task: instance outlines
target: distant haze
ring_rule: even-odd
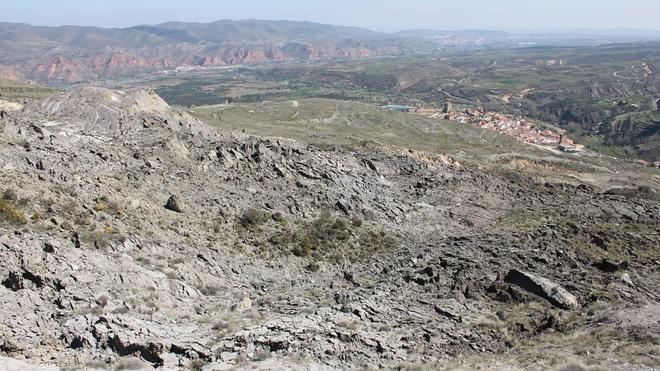
[[[618,28],[660,29],[660,0],[654,0],[541,0],[368,0],[341,0],[321,1],[299,0],[241,0],[237,1],[193,0],[180,1],[170,0],[71,0],[63,1],[41,0],[7,0],[3,6],[0,21],[55,26],[69,24],[108,27],[125,27],[140,24],[153,24],[170,21],[205,22],[221,19],[266,19],[307,20],[315,22],[362,27],[389,32],[407,29],[461,29],[530,30],[606,29]]]

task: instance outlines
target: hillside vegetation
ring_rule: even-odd
[[[21,83],[13,81],[0,79],[0,99],[10,102],[19,102],[23,103],[30,100],[37,99],[42,99],[52,94],[57,90],[39,85]]]
[[[577,177],[579,172],[606,172],[623,171],[637,172],[636,167],[613,160],[605,156],[591,155],[574,156],[560,154],[554,151],[523,143],[513,138],[490,131],[451,121],[411,114],[397,112],[367,104],[324,99],[301,99],[303,100],[241,104],[201,106],[188,109],[188,112],[211,125],[226,130],[240,131],[255,135],[293,139],[327,148],[357,149],[367,147],[385,148],[396,152],[419,151],[430,156],[448,154],[462,163],[483,167],[497,168],[515,166],[517,160],[528,160],[540,167],[553,166]]]

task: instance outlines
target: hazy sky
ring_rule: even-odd
[[[381,31],[421,28],[442,29],[497,29],[506,30],[600,28],[631,28],[660,29],[660,0],[332,0],[324,1],[302,0],[233,0],[229,1],[191,0],[0,0],[2,7],[0,21],[15,22],[24,22],[37,25],[61,25],[65,24],[92,25],[107,27],[122,27],[140,24],[153,24],[172,20],[204,22],[221,19],[244,19],[248,18],[269,19],[305,20],[325,23],[366,27]]]

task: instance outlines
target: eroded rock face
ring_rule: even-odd
[[[373,366],[394,367],[401,364],[431,364],[463,355],[498,356],[517,352],[516,343],[533,344],[548,330],[561,335],[568,327],[588,332],[591,319],[638,339],[636,346],[652,347],[658,317],[638,314],[644,330],[632,323],[610,322],[591,317],[568,323],[596,302],[594,317],[626,312],[626,303],[658,303],[656,262],[657,230],[660,205],[652,199],[604,193],[589,187],[538,184],[524,175],[484,171],[460,165],[447,156],[433,156],[392,148],[371,148],[327,150],[287,140],[217,132],[165,105],[148,92],[116,92],[92,89],[68,92],[29,106],[24,113],[3,120],[0,135],[0,167],[3,177],[0,204],[0,352],[13,357],[71,367],[100,362],[115,368],[123,357],[138,357],[146,364],[170,369],[208,362],[220,368],[252,363],[274,367],[342,369]],[[603,313],[599,303],[624,303]],[[34,166],[42,159],[44,171]]]

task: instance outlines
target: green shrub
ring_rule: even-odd
[[[316,272],[320,270],[320,266],[317,262],[313,261],[306,266],[306,269],[311,272]]]
[[[104,233],[109,234],[117,234],[120,232],[117,229],[111,226],[108,226],[103,229],[103,231]]]
[[[1,197],[3,200],[14,201],[18,201],[18,196],[16,192],[12,189],[9,188],[4,191]]]
[[[200,285],[196,288],[205,296],[215,296],[221,291],[220,287],[213,285]]]
[[[362,219],[361,219],[357,217],[353,217],[351,220],[351,222],[352,226],[357,228],[361,227],[363,223]]]
[[[0,200],[0,218],[7,222],[11,224],[23,224],[27,223],[27,219],[22,211],[18,209],[13,201],[4,198]]]
[[[264,223],[270,219],[270,215],[268,213],[254,209],[255,208],[251,208],[244,211],[239,218],[239,222],[242,227],[248,228],[256,226]]]
[[[286,223],[286,220],[282,213],[278,212],[277,212],[273,214],[272,215],[272,219],[277,222],[280,223]]]
[[[113,215],[122,215],[122,210],[121,206],[117,201],[111,200],[107,196],[102,196],[95,199],[96,203],[93,209],[98,212],[106,212]]]
[[[188,365],[189,369],[193,371],[197,371],[201,370],[204,366],[208,365],[208,362],[206,360],[198,359],[193,361]]]
[[[309,252],[305,251],[305,249],[303,247],[299,246],[294,246],[292,250],[292,252],[295,256],[302,257],[309,254]]]
[[[141,362],[141,360],[137,358],[123,358],[125,359],[121,359],[115,368],[115,370],[119,371],[120,370],[137,370],[142,369],[146,366]]]
[[[271,357],[271,353],[268,351],[262,350],[260,351],[256,351],[252,360],[256,362],[260,362],[268,359]]]
[[[361,260],[367,258],[377,252],[384,251],[394,248],[398,242],[397,236],[382,230],[375,230],[365,227],[361,221],[333,217],[330,213],[325,212],[316,219],[310,222],[301,224],[296,230],[287,230],[271,237],[270,241],[281,249],[286,250],[296,256],[340,262],[346,259],[353,260]],[[312,265],[307,268],[316,268]]]
[[[99,212],[107,210],[108,206],[105,203],[99,202],[95,204],[94,209],[94,210]]]

